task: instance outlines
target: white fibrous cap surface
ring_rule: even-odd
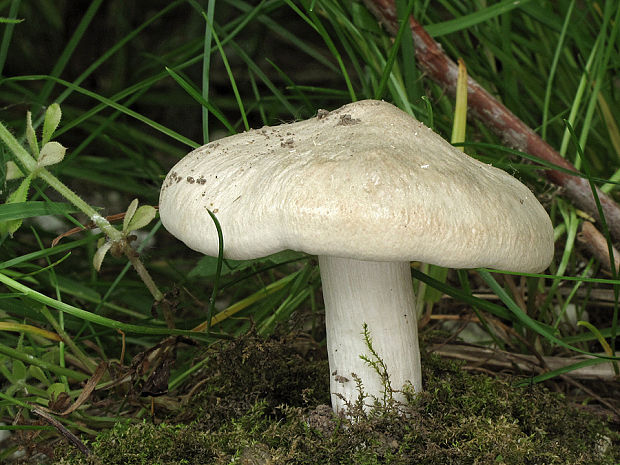
[[[547,213],[527,187],[503,171],[469,157],[411,116],[387,102],[366,100],[350,104],[308,120],[249,131],[222,139],[194,150],[173,167],[163,183],[160,200],[160,215],[165,228],[193,249],[215,257],[219,251],[216,229],[207,209],[215,214],[222,227],[225,256],[234,259],[258,258],[286,248],[317,255],[326,255],[374,261],[420,261],[454,268],[491,267],[515,271],[534,272],[545,269],[553,256],[553,229]]]

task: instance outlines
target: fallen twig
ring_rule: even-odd
[[[32,406],[32,412],[44,419],[46,422],[56,428],[59,433],[67,440],[79,449],[83,454],[88,455],[90,454],[90,449],[76,436],[70,431],[61,423],[49,413],[44,410],[38,406]]]
[[[595,227],[590,221],[585,221],[582,225],[581,231],[578,235],[579,242],[583,244],[588,251],[597,258],[604,268],[611,271],[611,264],[608,246],[607,242],[603,234],[595,228]],[[615,266],[615,270],[620,270],[620,254],[614,246],[613,250]]]
[[[482,364],[496,370],[517,368],[524,373],[541,373],[566,367],[583,360],[587,360],[592,357],[579,356],[575,357],[543,356],[546,368],[541,367],[541,362],[536,356],[530,355],[517,354],[501,350],[475,346],[463,343],[437,344],[429,347],[429,352],[437,353],[441,356],[463,360],[475,364]],[[577,379],[594,379],[611,380],[617,378],[611,362],[579,368],[564,374],[565,376]]]

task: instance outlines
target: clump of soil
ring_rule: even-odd
[[[67,446],[60,448],[56,464],[129,464],[222,464],[237,463],[245,465],[308,464],[520,464],[615,464],[620,458],[619,435],[599,420],[567,406],[563,398],[539,386],[515,388],[507,381],[464,372],[457,364],[432,356],[423,357],[424,392],[417,394],[408,392],[406,404],[380,403],[368,414],[354,405],[351,414],[355,421],[334,415],[329,406],[328,366],[320,348],[301,344],[299,338],[266,339],[250,334],[220,348],[190,382],[193,394],[186,410],[157,425],[150,421],[119,423],[90,442],[91,455],[85,456]]]

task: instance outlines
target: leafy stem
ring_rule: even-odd
[[[26,138],[32,154],[26,150],[4,125],[0,122],[0,139],[12,153],[20,167],[9,161],[7,178],[16,178],[24,175],[23,169],[26,175],[20,186],[8,199],[7,203],[25,201],[31,180],[37,177],[41,179],[86,215],[105,234],[107,241],[99,247],[94,260],[94,266],[98,270],[107,251],[111,249],[114,256],[126,255],[156,301],[161,301],[163,297],[147,270],[130,244],[132,239],[130,232],[145,226],[155,217],[155,209],[151,206],[143,206],[139,208],[137,199],[132,202],[127,210],[122,232],[115,228],[111,223],[49,171],[45,167],[62,161],[66,150],[61,144],[50,140],[61,119],[61,112],[59,104],[53,104],[46,111],[43,128],[42,140],[40,147],[31,120],[30,112],[27,116]],[[21,219],[0,225],[0,231],[12,234],[21,226]]]

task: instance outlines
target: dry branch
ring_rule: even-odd
[[[584,221],[581,228],[581,232],[578,235],[579,242],[583,243],[587,250],[598,259],[602,266],[608,270],[611,270],[611,261],[607,242],[603,234],[595,228],[595,227],[590,221]],[[620,254],[617,249],[613,247],[614,262],[616,271],[620,270]]]

